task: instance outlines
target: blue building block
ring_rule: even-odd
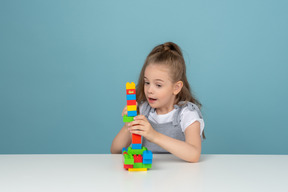
[[[151,160],[143,159],[143,164],[152,164],[152,158]]]
[[[137,116],[137,111],[127,111],[127,115],[128,117],[132,117]]]
[[[136,94],[131,94],[133,95],[126,95],[127,97],[126,96],[127,100],[136,100]]]
[[[142,149],[142,144],[132,144],[132,149]]]
[[[153,155],[151,151],[147,150],[143,152],[143,161],[146,160],[151,160],[152,162],[153,156]]]
[[[127,148],[123,147],[122,150],[122,155],[125,150],[127,153]]]

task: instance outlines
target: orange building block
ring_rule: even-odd
[[[141,144],[142,143],[141,140],[141,135],[136,134],[132,134],[132,144]]]

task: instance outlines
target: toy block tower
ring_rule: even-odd
[[[127,107],[127,116],[124,117],[124,122],[131,122],[136,115],[137,117],[137,113],[136,96],[136,92],[135,83],[133,82],[131,83],[126,83],[126,89]],[[141,141],[141,136],[136,134],[132,134],[132,149],[140,149],[142,148]]]
[[[152,152],[147,150],[147,148],[143,147],[142,146],[142,142],[141,135],[133,134],[132,135],[132,147],[128,147],[128,149],[124,148],[123,147],[122,152],[124,159],[124,168],[129,170],[127,171],[147,171],[147,168],[151,168],[152,166],[152,159],[153,157]],[[127,110],[127,115],[124,115],[123,120],[123,122],[131,122],[133,121],[135,116],[137,116],[136,94],[136,90],[135,83],[133,82],[129,83],[128,81],[126,84],[126,88]]]

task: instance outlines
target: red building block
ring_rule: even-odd
[[[142,155],[138,154],[140,155],[136,155],[136,153],[133,157],[134,159],[134,163],[142,163],[143,162],[143,158]]]
[[[134,89],[126,89],[126,93],[127,95],[136,94],[136,90]]]
[[[141,144],[142,143],[141,140],[141,135],[133,134],[132,135],[132,144]]]
[[[136,100],[127,100],[127,105],[136,105]]]
[[[124,164],[124,169],[134,168],[133,167],[133,165],[128,165]]]

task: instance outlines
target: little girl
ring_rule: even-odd
[[[132,141],[131,133],[142,135],[142,145],[150,150],[154,153],[170,153],[188,162],[198,162],[201,154],[201,144],[202,138],[205,138],[204,131],[204,123],[202,115],[199,109],[201,105],[193,96],[190,91],[190,87],[186,75],[186,66],[180,47],[174,43],[169,42],[156,46],[147,57],[145,62],[142,68],[136,89],[137,101],[139,107],[140,115],[136,116],[133,122],[126,123],[114,139],[111,146],[111,153],[121,153],[123,147],[128,147]],[[127,105],[123,110],[122,115],[127,114]]]

